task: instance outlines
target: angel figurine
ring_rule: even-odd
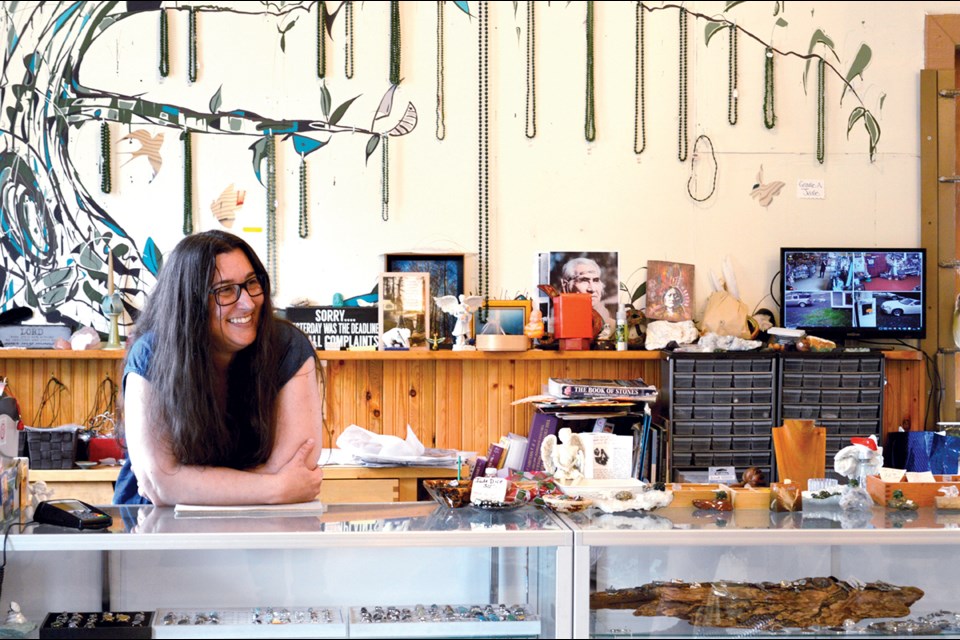
[[[541,448],[541,457],[546,471],[551,474],[558,483],[564,485],[572,484],[584,478],[583,469],[585,457],[585,449],[582,441],[578,435],[572,433],[570,428],[560,428],[559,437],[552,434],[544,438]]]
[[[473,313],[479,309],[483,301],[481,296],[466,296],[462,294],[458,297],[453,295],[439,296],[434,298],[436,305],[444,312],[456,316],[457,320],[453,330],[453,334],[455,338],[454,351],[469,350],[476,350],[473,346],[466,344],[471,330],[471,321]]]

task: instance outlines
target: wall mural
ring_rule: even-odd
[[[166,34],[167,12],[189,12],[189,76],[196,78],[196,13],[207,13],[213,21],[220,12],[281,18],[279,49],[286,53],[285,38],[303,16],[317,14],[318,80],[324,78],[323,53],[334,22],[342,15],[348,34],[352,33],[352,2],[342,2],[331,12],[325,2],[231,3],[232,8],[213,5],[183,7],[154,2],[3,2],[1,6],[5,38],[0,90],[0,311],[23,304],[41,312],[49,322],[91,324],[104,333],[108,326],[100,308],[107,289],[107,257],[111,254],[128,323],[134,318],[164,259],[152,236],[134,238],[103,208],[81,180],[70,149],[70,127],[103,126],[105,122],[120,123],[128,128],[115,147],[123,163],[148,162],[154,179],[164,166],[159,144],[175,132],[189,150],[191,134],[249,136],[252,170],[270,194],[270,160],[278,142],[291,144],[303,163],[340,133],[362,134],[364,163],[380,148],[387,189],[387,140],[411,133],[418,123],[417,109],[409,102],[398,118],[392,117],[394,96],[400,77],[400,27],[398,2],[391,2],[391,80],[374,114],[349,118],[370,123],[367,127],[344,123],[347,112],[358,96],[335,102],[324,84],[321,89],[320,119],[288,120],[239,108],[223,111],[219,89],[210,97],[205,111],[147,99],[146,94],[125,95],[103,87],[84,86],[79,79],[86,52],[110,29],[124,29],[127,18],[144,11],[156,13],[161,57],[160,76],[169,73]],[[817,73],[817,159],[823,163],[824,75],[834,74],[844,85],[839,101],[850,95],[847,135],[860,123],[865,131],[872,161],[880,138],[879,122],[852,85],[870,64],[872,50],[864,43],[844,73],[832,39],[820,28],[811,35],[807,52],[779,50],[728,18],[692,12],[680,5],[636,3],[638,84],[636,106],[635,153],[642,153],[646,143],[644,14],[675,10],[679,16],[681,73],[679,125],[681,161],[687,156],[686,62],[688,16],[704,23],[703,44],[722,33],[728,34],[729,76],[728,121],[737,123],[738,36],[743,36],[764,45],[765,66],[764,123],[770,130],[776,126],[773,79],[773,57],[796,57],[804,60],[804,87],[812,69]],[[209,207],[221,225],[229,227],[246,193],[229,184]],[[762,171],[751,194],[767,207],[782,187],[779,182],[763,184]],[[301,183],[300,237],[306,237],[306,185]],[[782,2],[773,2],[774,27],[787,28]],[[533,3],[527,2],[528,37],[534,36]],[[453,2],[463,15],[470,16],[468,2]],[[352,56],[348,37],[347,77],[352,78]],[[383,219],[388,220],[388,192],[383,192]],[[481,39],[484,32],[484,2],[479,5]],[[592,33],[592,3],[588,3],[587,32]],[[193,204],[186,185],[185,217]],[[438,118],[442,111],[442,86],[438,86]],[[109,192],[109,168],[100,188]],[[726,2],[724,14],[743,3]],[[536,90],[528,73],[528,98]],[[108,130],[100,135],[110,149]],[[189,151],[183,171],[189,177]],[[157,41],[144,45],[153,52]],[[535,63],[528,49],[528,66]],[[515,18],[520,3],[513,3]]]
[[[262,184],[261,168],[271,138],[290,142],[301,157],[320,149],[339,133],[366,134],[365,161],[383,139],[409,134],[417,125],[417,111],[409,102],[399,120],[382,132],[374,129],[391,115],[396,84],[389,86],[368,128],[340,123],[356,96],[336,105],[324,86],[322,105],[323,119],[289,120],[265,116],[243,109],[221,112],[219,91],[210,99],[208,112],[149,100],[141,95],[122,95],[104,87],[86,87],[78,81],[86,52],[109,29],[122,29],[124,20],[141,11],[160,11],[161,2],[4,2],[3,15],[6,33],[0,89],[0,310],[26,305],[40,312],[50,322],[92,324],[104,333],[108,325],[100,310],[107,287],[107,256],[112,253],[118,286],[128,316],[135,317],[163,262],[153,238],[133,239],[99,203],[82,182],[69,149],[69,128],[107,121],[172,129],[182,137],[189,132],[251,137],[252,167]],[[136,145],[120,148],[126,162],[146,157],[155,177],[163,165],[158,149],[164,134],[136,128],[117,142]],[[261,3],[261,11],[242,11],[210,6],[196,7],[192,11],[290,16],[308,13],[315,3]],[[242,205],[243,195],[228,196],[229,187],[224,193],[221,222],[228,225],[229,211]],[[324,15],[328,32],[338,12]],[[163,11],[189,10],[169,7]]]

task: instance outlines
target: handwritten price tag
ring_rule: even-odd
[[[494,502],[501,503],[505,502],[508,486],[508,482],[505,478],[489,477],[480,477],[474,479],[472,485],[470,499],[472,503],[485,502]]]

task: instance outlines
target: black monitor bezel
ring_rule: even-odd
[[[929,268],[926,248],[898,247],[792,247],[781,247],[779,260],[780,276],[780,298],[781,324],[785,327],[804,330],[808,334],[833,340],[884,339],[900,340],[907,339],[923,339],[926,334],[927,316],[929,307],[926,295],[927,273]],[[919,327],[895,328],[869,327],[860,327],[851,325],[835,326],[805,325],[801,322],[788,322],[787,294],[798,291],[788,287],[786,268],[787,256],[792,253],[917,253],[921,255],[922,267],[919,286],[921,309]],[[875,311],[877,315],[881,313],[878,302]]]

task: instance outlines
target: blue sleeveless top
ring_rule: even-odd
[[[289,381],[309,358],[315,358],[316,354],[310,341],[301,331],[291,324],[280,321],[278,328],[279,341],[281,341],[283,354],[277,375],[280,389]],[[149,380],[149,368],[154,352],[154,334],[147,334],[137,339],[130,348],[123,374],[122,386],[125,390],[126,374],[133,372]],[[129,452],[120,471],[115,486],[113,504],[150,504],[149,500],[139,494],[138,480],[132,470]]]

